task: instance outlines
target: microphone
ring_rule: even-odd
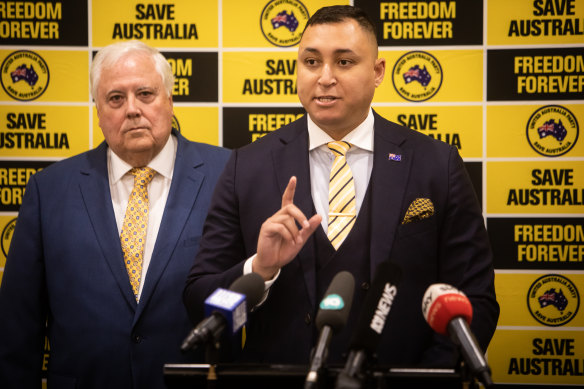
[[[352,274],[346,271],[341,271],[335,275],[328,288],[320,304],[315,323],[317,328],[320,332],[318,340],[311,361],[309,370],[305,382],[305,389],[315,388],[318,387],[319,373],[323,366],[327,358],[328,348],[333,333],[338,333],[346,324],[352,303],[354,291],[354,278]]]
[[[422,307],[422,312],[425,319],[433,330],[444,335],[449,335],[451,339],[456,345],[460,347],[462,354],[472,373],[487,387],[493,385],[490,369],[478,344],[468,325],[472,320],[472,306],[470,302],[463,292],[447,284],[432,284],[426,291],[423,298]]]
[[[228,328],[230,334],[234,334],[247,322],[247,306],[253,308],[262,298],[264,291],[264,282],[262,277],[256,273],[248,273],[238,278],[230,285],[229,290],[219,288],[212,293],[205,301],[205,318],[190,332],[181,345],[181,351],[185,352],[206,343],[211,340],[217,339],[224,330]]]
[[[351,339],[349,354],[345,366],[337,377],[335,388],[361,388],[363,384],[363,376],[362,371],[365,363],[376,351],[397,291],[397,287],[401,281],[401,268],[397,265],[388,261],[384,261],[377,266],[374,279],[365,299],[358,323]]]

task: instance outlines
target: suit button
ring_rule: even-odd
[[[368,290],[370,288],[370,284],[367,282],[363,282],[361,285],[362,290]]]
[[[132,337],[133,342],[137,344],[140,343],[142,339],[141,335],[137,334],[133,334]]]
[[[305,317],[305,323],[308,325],[310,325],[312,320],[310,313],[307,313]]]

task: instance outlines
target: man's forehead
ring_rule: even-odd
[[[308,26],[303,33],[299,46],[300,49],[307,46],[313,46],[306,41],[323,41],[322,44],[328,44],[330,41],[328,36],[333,35],[329,38],[333,38],[340,35],[349,35],[353,37],[361,36],[362,38],[366,37],[368,41],[374,42],[374,37],[370,37],[368,32],[353,19],[347,19],[339,22],[327,23],[322,23]],[[363,44],[362,40],[359,39],[359,45]],[[319,39],[324,37],[326,35],[327,39]],[[346,42],[348,46],[350,42]]]

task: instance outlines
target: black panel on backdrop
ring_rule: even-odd
[[[487,218],[487,227],[494,255],[494,265],[496,269],[515,269],[524,270],[533,269],[582,270],[584,258],[584,218],[533,218]]]
[[[25,45],[40,46],[88,46],[88,16],[87,1],[46,1],[1,1],[4,11],[0,20],[0,45],[10,45],[21,46]]]
[[[30,176],[53,163],[48,161],[0,161],[0,212],[16,212],[19,210],[25,190],[26,184]]]
[[[471,182],[477,196],[479,203],[482,207],[482,162],[464,162],[465,167],[470,177]]]
[[[161,52],[171,65],[175,78],[173,93],[173,102],[218,102],[218,56],[217,52]],[[92,56],[95,57],[97,51],[93,51]]]
[[[225,107],[223,110],[223,146],[232,149],[241,147],[254,141],[270,132],[274,131],[286,124],[291,122],[302,116],[305,112],[303,108],[299,107],[272,107],[268,108],[262,107]]]
[[[217,52],[163,52],[163,54],[172,65],[175,77],[175,84],[173,94],[173,102],[218,102],[218,56]]]
[[[376,25],[379,46],[416,46],[439,45],[481,45],[483,41],[483,0],[467,0],[432,2],[422,1],[385,1],[355,0],[354,5],[362,8]]]
[[[487,100],[492,101],[519,100],[581,100],[584,92],[584,73],[583,62],[584,52],[582,48],[559,48],[555,49],[517,49],[487,50]]]

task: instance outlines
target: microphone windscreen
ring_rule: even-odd
[[[249,310],[259,303],[264,294],[265,286],[263,278],[257,273],[248,273],[238,278],[230,285],[229,290],[242,294],[246,296],[246,302]]]
[[[422,307],[422,312],[425,319],[433,330],[444,335],[448,335],[448,323],[453,319],[457,317],[463,317],[469,325],[472,319],[472,305],[464,293],[450,285],[446,284],[432,284],[426,291],[423,298]]]
[[[377,266],[373,281],[365,299],[358,323],[351,341],[351,349],[362,349],[373,354],[379,345],[380,339],[398,287],[401,281],[401,268],[397,265],[388,261],[384,261]]]
[[[319,331],[326,325],[331,327],[334,333],[343,328],[347,321],[353,300],[354,286],[354,278],[352,274],[346,271],[343,271],[336,274],[329,286],[320,304],[315,322],[316,326]]]

